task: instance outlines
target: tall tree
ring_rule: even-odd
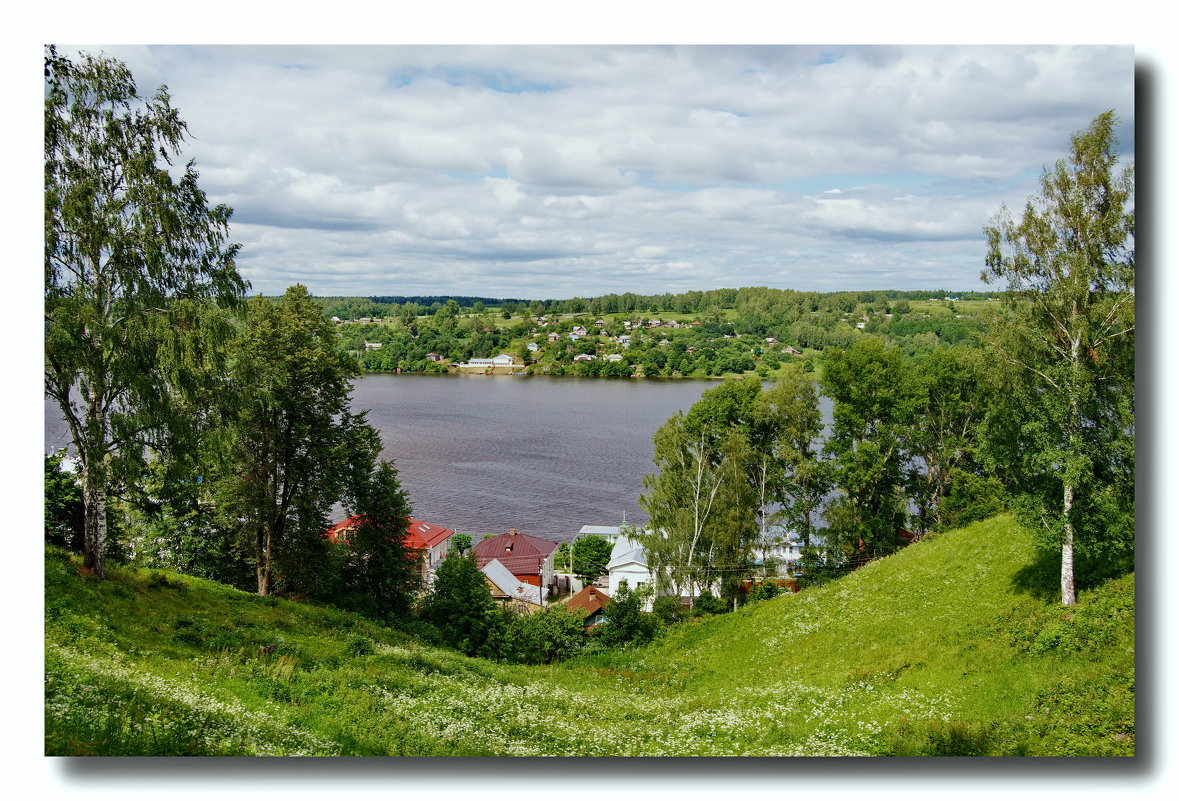
[[[219,337],[207,337],[196,299],[236,302],[247,286],[233,265],[238,246],[227,244],[230,209],[222,204],[210,208],[191,160],[175,178],[170,171],[188,132],[163,86],[150,97],[141,97],[129,69],[119,61],[83,54],[76,63],[49,48],[45,60],[45,392],[57,402],[68,424],[81,469],[84,507],[84,566],[99,576],[104,576],[108,501],[120,476],[131,473],[158,432],[178,417],[169,414],[169,401],[199,374],[202,361],[214,355]]]
[[[366,472],[361,472],[354,477],[356,501],[353,508],[359,518],[358,526],[349,534],[347,543],[340,545],[346,552],[335,594],[342,606],[375,619],[408,618],[412,609],[412,601],[419,584],[417,569],[420,556],[406,547],[409,506],[407,496],[400,486],[396,471],[391,462],[382,460]],[[364,424],[360,430],[367,429],[380,447],[377,431]]]
[[[987,407],[986,389],[991,382],[984,356],[977,348],[956,346],[935,348],[916,363],[914,377],[916,396],[912,422],[903,433],[906,450],[914,457],[905,467],[905,475],[910,497],[916,506],[915,527],[922,535],[931,528],[940,529],[943,524],[942,501],[949,494],[953,480],[967,471],[976,472],[978,461],[977,447],[980,429]]]
[[[686,414],[676,413],[654,435],[655,461],[661,472],[644,477],[640,506],[650,515],[649,533],[640,536],[661,591],[686,589],[690,595],[720,579],[729,598],[741,575],[752,570],[751,553],[757,534],[756,450],[752,407],[761,387],[757,378],[725,383],[706,391]]]
[[[1096,505],[1132,529],[1135,259],[1134,167],[1117,170],[1116,114],[1110,110],[1096,117],[1088,128],[1071,136],[1069,155],[1042,173],[1040,194],[1029,199],[1018,219],[1004,207],[985,230],[988,242],[984,281],[1005,282],[1007,314],[998,320],[992,342],[995,355],[1016,368],[1024,415],[1017,435],[1039,458],[1026,462],[1019,487],[1034,509],[1031,518],[1058,543],[1061,554],[1060,588],[1062,605],[1075,605],[1074,556],[1078,535],[1092,534],[1084,525]]]
[[[312,557],[322,555],[330,507],[345,496],[349,442],[355,440],[351,429],[368,424],[346,412],[351,382],[357,371],[355,361],[338,349],[335,330],[303,285],[294,285],[276,302],[257,296],[246,305],[245,323],[232,346],[230,421],[232,440],[227,446],[229,457],[219,488],[219,504],[226,519],[234,522],[251,545],[259,595],[270,595],[277,581],[285,591],[307,592],[316,579]]]
[[[498,656],[504,621],[497,609],[484,574],[478,569],[475,552],[469,551],[465,555],[452,550],[438,567],[431,590],[422,603],[421,612],[423,619],[437,627],[447,645],[468,655],[494,658]]]
[[[833,480],[840,494],[826,506],[829,544],[840,549],[844,557],[856,560],[884,556],[900,547],[899,531],[905,520],[905,502],[902,480],[907,455],[903,447],[905,429],[910,420],[916,396],[910,372],[899,349],[875,337],[863,337],[849,349],[828,354],[821,385],[834,402],[832,431],[824,448],[833,461]]]
[[[763,541],[769,542],[771,518],[779,519],[800,536],[805,546],[810,546],[815,529],[815,518],[830,487],[829,465],[820,458],[820,436],[822,432],[822,419],[815,383],[798,368],[792,366],[776,384],[760,394],[755,400],[752,413],[754,429],[759,432],[755,469],[755,485],[758,489],[760,526]],[[776,503],[777,512],[771,512]]]

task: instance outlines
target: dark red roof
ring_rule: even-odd
[[[538,575],[546,558],[558,547],[556,542],[518,533],[514,529],[509,532],[485,539],[475,544],[472,549],[476,556],[477,567],[482,568],[493,559],[497,559],[514,575]]]

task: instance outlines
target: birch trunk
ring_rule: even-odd
[[[1067,481],[1064,486],[1063,501],[1064,529],[1062,543],[1061,576],[1061,590],[1062,604],[1066,606],[1072,606],[1076,604],[1074,577],[1074,569],[1073,546],[1074,534],[1071,513],[1073,505],[1073,485]]]

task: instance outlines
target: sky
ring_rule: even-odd
[[[1018,209],[1037,188],[1042,169],[1067,153],[1068,138],[1109,108],[1118,111],[1124,162],[1134,161],[1134,48],[1127,46],[601,46],[491,45],[469,46],[135,46],[94,44],[64,45],[63,51],[102,53],[127,62],[143,93],[165,83],[191,134],[182,157],[194,159],[210,201],[233,207],[232,240],[243,245],[237,265],[256,293],[277,294],[299,281],[317,295],[458,295],[547,298],[756,286],[822,291],[869,289],[982,289],[983,228],[1005,203]]]

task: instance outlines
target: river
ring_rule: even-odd
[[[462,375],[435,376],[371,374],[356,380],[351,400],[353,411],[367,410],[369,422],[381,433],[382,457],[394,461],[416,517],[475,536],[514,529],[557,541],[569,540],[584,525],[644,524],[647,519],[637,505],[643,476],[654,471],[652,435],[677,410],[687,410],[714,381],[685,379],[649,380]],[[52,401],[45,400],[45,452],[66,445],[67,429]],[[830,420],[830,401],[823,399],[824,416]]]
[[[356,411],[367,410],[369,422],[381,432],[384,458],[394,461],[416,517],[476,536],[510,529],[561,541],[569,539],[585,524],[604,525],[646,521],[637,504],[643,475],[654,470],[652,435],[675,411],[688,409],[715,380],[625,380],[469,375],[437,376],[372,374],[356,380],[350,406]],[[67,445],[69,435],[54,402],[45,400],[45,452]]]

